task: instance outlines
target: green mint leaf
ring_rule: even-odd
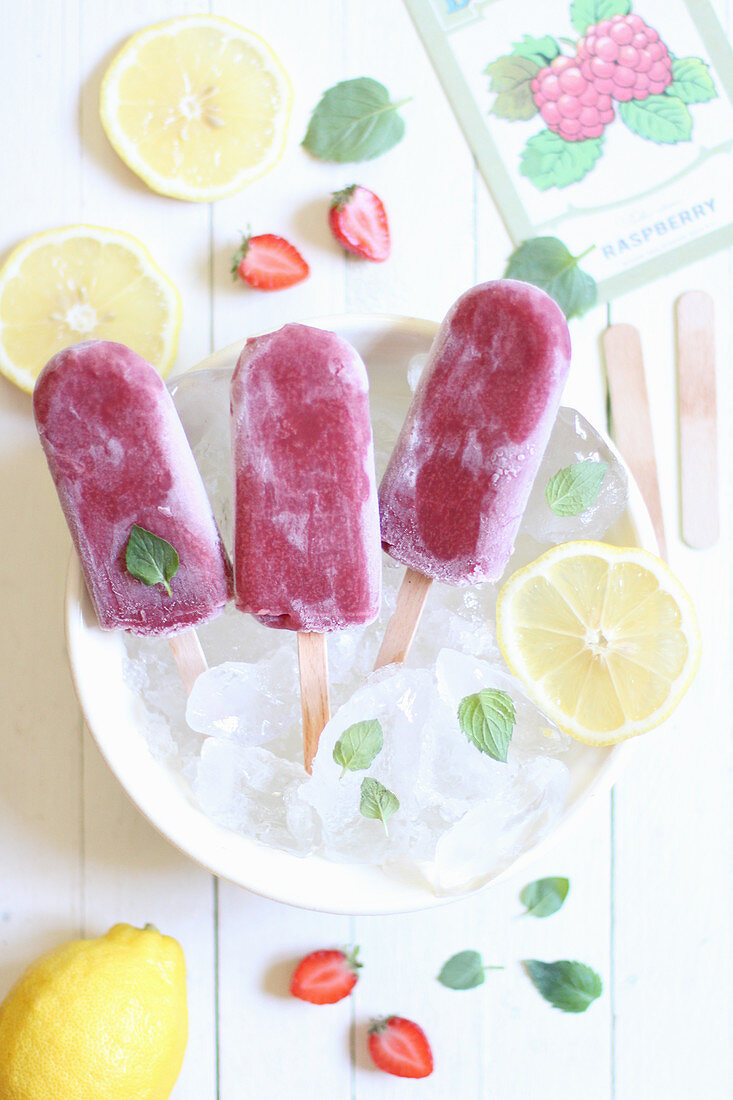
[[[405,125],[397,110],[406,100],[399,103],[392,103],[387,89],[379,82],[370,78],[363,77],[340,82],[326,91],[313,112],[302,144],[311,154],[320,159],[340,163],[370,160],[387,151],[398,143],[404,135]]]
[[[342,769],[342,777],[346,770],[354,771],[367,769],[381,750],[383,746],[383,731],[380,722],[375,719],[355,723],[346,729],[334,746],[333,759]]]
[[[589,26],[610,18],[615,14],[628,15],[631,10],[631,0],[573,0],[570,7],[571,20],[578,33],[583,35]]]
[[[692,104],[706,102],[718,96],[715,84],[710,74],[708,65],[697,57],[679,58],[672,59],[672,83],[664,90],[666,95],[676,97],[686,104]]]
[[[548,963],[533,959],[523,960],[523,965],[528,975],[539,992],[552,1006],[566,1012],[579,1013],[585,1011],[593,1001],[601,995],[603,986],[600,976],[591,968],[579,962],[565,960]]]
[[[485,966],[480,953],[474,950],[464,950],[454,955],[446,961],[437,977],[438,981],[447,988],[455,990],[466,990],[474,988],[484,983],[485,979],[485,971],[489,969],[503,969],[503,967],[491,966]]]
[[[568,319],[583,315],[596,303],[597,287],[594,279],[578,266],[582,256],[574,257],[559,239],[552,237],[538,237],[523,242],[510,257],[505,272],[505,277],[525,281],[541,288],[555,300]]]
[[[542,66],[537,61],[521,56],[508,55],[501,57],[487,66],[484,72],[490,76],[490,91],[497,96],[490,113],[500,118],[510,120],[529,120],[537,114],[537,108],[532,95],[531,82]]]
[[[588,459],[571,465],[560,470],[548,480],[545,491],[545,496],[549,507],[557,516],[566,517],[579,515],[595,502],[605,476],[608,464]]]
[[[560,48],[555,39],[550,36],[538,38],[525,34],[522,40],[512,44],[512,52],[514,56],[521,57],[533,62],[541,68],[548,66],[552,60],[560,54]]]
[[[388,835],[387,821],[399,808],[400,803],[396,796],[377,780],[371,777],[366,777],[361,784],[361,791],[360,812],[365,818],[379,820],[383,823],[386,835]]]
[[[659,95],[650,95],[644,100],[630,100],[619,104],[619,116],[626,126],[635,134],[659,144],[674,144],[691,140],[692,128],[692,117],[686,105],[681,98],[664,93]]]
[[[506,762],[509,744],[512,736],[516,717],[515,707],[511,698],[506,692],[498,689],[484,689],[478,693],[467,696],[461,701],[458,712],[459,723],[462,731],[469,741],[482,752],[501,762]]]
[[[126,549],[126,566],[128,573],[146,585],[151,586],[159,583],[163,585],[168,595],[172,595],[170,584],[179,567],[179,556],[174,547],[167,541],[137,525],[133,525]]]
[[[526,908],[526,914],[538,918],[545,918],[551,916],[561,908],[567,896],[569,889],[569,879],[562,877],[546,877],[532,882],[525,886],[520,893],[519,899]]]
[[[529,139],[521,156],[520,173],[530,180],[539,190],[545,191],[553,187],[564,188],[583,179],[591,170],[602,154],[602,137],[588,139],[576,142],[567,142],[560,135],[548,130],[544,130]]]

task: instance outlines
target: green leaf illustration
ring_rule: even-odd
[[[566,517],[579,515],[591,506],[596,499],[606,473],[607,464],[590,459],[570,465],[560,470],[546,483],[545,496],[549,507],[557,516]]]
[[[691,140],[692,117],[685,103],[679,98],[665,94],[650,96],[644,100],[622,102],[619,106],[619,116],[625,124],[633,133],[659,144],[674,144]]]
[[[564,877],[546,877],[527,884],[520,893],[519,898],[526,908],[526,914],[538,918],[546,918],[558,911],[562,906],[569,891],[569,880]]]
[[[126,570],[134,577],[147,586],[162,584],[168,596],[172,595],[170,584],[179,567],[179,555],[170,543],[136,524],[132,528],[126,548]]]
[[[603,20],[608,19],[617,14],[625,15],[631,13],[631,0],[573,0],[570,7],[571,22],[580,35],[584,34],[588,27]]]
[[[550,963],[529,959],[522,962],[528,975],[539,992],[552,1006],[566,1012],[577,1013],[584,1012],[594,1000],[600,996],[603,988],[601,978],[592,968],[576,961],[562,960]]]
[[[466,738],[482,752],[501,762],[507,762],[508,747],[513,733],[516,716],[514,704],[508,693],[498,689],[485,689],[477,693],[465,697],[460,704],[458,714],[460,727]]]
[[[490,113],[500,118],[511,120],[529,120],[538,112],[532,96],[531,82],[540,70],[542,64],[522,56],[507,55],[499,58],[484,70],[490,77],[490,91],[497,96]]]
[[[326,91],[313,112],[302,145],[313,155],[323,160],[342,163],[370,160],[382,154],[398,143],[404,135],[405,125],[397,110],[403,103],[392,103],[387,89],[376,80],[365,77],[340,82]]]
[[[525,33],[522,40],[512,44],[512,52],[514,56],[525,58],[543,68],[549,65],[552,60],[560,54],[560,47],[554,38],[548,35],[538,39]]]
[[[573,256],[561,240],[553,237],[540,237],[524,241],[510,257],[504,274],[506,278],[513,278],[528,282],[546,291],[559,305],[568,319],[582,315],[596,303],[597,287],[594,279],[579,267],[579,261],[582,257]]]
[[[563,188],[581,180],[588,174],[602,154],[602,138],[591,138],[577,142],[567,142],[559,135],[547,129],[529,139],[521,157],[520,173],[526,177],[542,192],[554,187]]]
[[[686,104],[706,102],[717,97],[718,94],[707,64],[697,57],[680,58],[672,60],[672,71],[673,81],[665,90],[666,95],[679,98]]]
[[[353,724],[345,730],[335,745],[333,751],[333,759],[342,769],[342,775],[347,770],[355,771],[367,769],[382,749],[383,745],[383,732],[380,721],[373,719]]]

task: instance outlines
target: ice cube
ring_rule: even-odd
[[[553,431],[529,499],[520,530],[545,546],[580,539],[600,539],[621,516],[626,508],[628,485],[624,468],[600,435],[584,417],[574,409],[563,407],[559,411]],[[600,490],[594,503],[578,516],[558,516],[550,508],[544,495],[548,481],[560,470],[582,461],[606,462],[607,467]]]
[[[210,668],[198,677],[189,696],[186,711],[186,721],[192,729],[206,736],[223,738],[243,746],[254,747],[271,741],[292,725],[297,716],[294,712],[297,708],[287,705],[287,701],[297,698],[297,682],[291,669],[290,683],[285,684],[283,676],[275,677],[273,666],[277,664],[281,674],[286,663],[279,655],[256,663],[227,662]]]
[[[413,392],[416,390],[418,383],[428,359],[430,353],[420,353],[413,356],[408,363],[407,376],[408,385]]]

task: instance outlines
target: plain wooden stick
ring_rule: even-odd
[[[397,597],[395,610],[388,623],[376,660],[375,669],[394,663],[404,663],[414,638],[431,585],[432,579],[408,567],[401,585]]]
[[[714,328],[714,306],[710,295],[701,291],[692,291],[681,295],[676,304],[677,356],[679,413],[682,537],[693,548],[707,548],[719,539],[719,506]]]
[[[326,635],[321,633],[302,633],[298,632],[298,648],[303,734],[304,760],[306,770],[310,775],[322,731],[330,718],[329,688]]]
[[[186,694],[189,695],[198,676],[208,669],[208,665],[195,629],[191,628],[168,638],[170,647],[180,675]]]
[[[632,325],[618,324],[609,327],[602,336],[607,368],[614,438],[640,489],[651,518],[661,556],[666,559],[667,551],[657,467],[654,450],[651,420],[639,332]]]

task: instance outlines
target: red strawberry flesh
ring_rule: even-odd
[[[389,257],[391,246],[389,224],[383,203],[375,193],[359,185],[352,185],[334,194],[329,216],[329,224],[336,239],[343,247],[352,253],[373,262],[383,262]]]
[[[339,950],[322,950],[314,952],[304,958],[298,965],[293,975],[290,988],[291,995],[314,1004],[330,1004],[338,1002],[351,993],[358,979],[358,968],[362,965],[358,961],[358,947],[349,953]]]
[[[379,1069],[396,1076],[412,1078],[421,1078],[429,1076],[433,1070],[433,1056],[427,1037],[419,1025],[405,1018],[392,1016],[385,1019],[374,1021],[371,1026],[368,1042],[370,1054],[374,1063]]]

